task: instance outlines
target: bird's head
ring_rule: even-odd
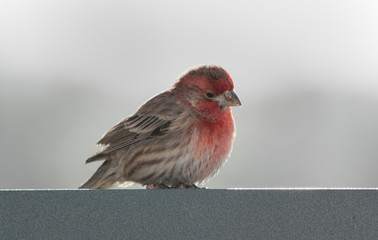
[[[234,86],[233,81],[229,74],[222,68],[218,66],[206,65],[191,70],[182,76],[174,85],[172,89],[175,91],[179,98],[201,112],[208,113],[225,110],[232,106],[241,106],[241,102],[233,90]]]

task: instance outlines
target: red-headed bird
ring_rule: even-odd
[[[242,105],[234,91],[234,84],[229,74],[222,68],[218,66],[202,66],[191,70],[185,74],[175,82],[172,88],[154,97],[141,106],[136,113],[120,122],[106,133],[98,143],[104,146],[101,150],[88,159],[86,163],[99,160],[105,160],[92,177],[79,188],[110,188],[128,182],[140,183],[148,188],[197,188],[196,185],[215,175],[228,158],[230,154],[235,134],[235,126],[230,107]]]

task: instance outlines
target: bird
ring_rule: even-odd
[[[231,110],[232,106],[241,106],[241,102],[234,91],[234,83],[228,72],[218,65],[204,65],[189,70],[176,80],[170,89],[157,95],[146,102],[132,115],[121,121],[103,135],[97,144],[104,146],[96,153],[87,159],[86,163],[103,160],[102,164],[92,176],[78,188],[83,189],[97,189],[112,188],[129,184],[138,183],[149,189],[165,189],[178,188],[183,189],[196,188],[205,181],[216,175],[229,157],[231,152],[236,130]]]

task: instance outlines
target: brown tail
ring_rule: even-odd
[[[104,162],[90,178],[78,188],[81,189],[99,189],[110,188],[114,186],[114,184],[118,182],[118,180],[115,176],[115,172],[111,171],[108,171],[110,166],[110,160],[105,160]]]

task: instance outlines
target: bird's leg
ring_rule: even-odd
[[[184,184],[178,184],[180,185],[170,187],[163,184],[147,184],[146,187],[146,189],[201,189],[194,184],[190,185]]]
[[[173,187],[171,188],[178,189],[198,189],[200,188],[195,185],[196,184],[189,185],[185,184],[181,184],[175,187]]]
[[[169,188],[169,187],[163,184],[147,184],[146,187],[146,189],[165,189]]]

